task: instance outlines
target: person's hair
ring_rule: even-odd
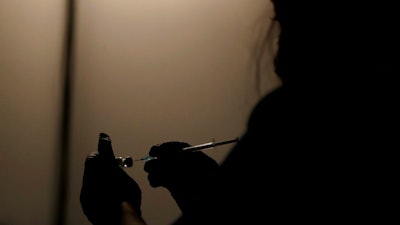
[[[274,63],[271,64],[269,60],[274,60],[276,54],[277,46],[277,38],[279,35],[279,23],[274,16],[268,15],[267,20],[264,18],[264,22],[268,23],[268,29],[261,29],[258,34],[258,38],[256,41],[254,52],[254,70],[256,89],[257,94],[260,96],[262,95],[262,91],[261,82],[264,75],[269,72],[273,72],[275,68],[266,68],[274,65]]]

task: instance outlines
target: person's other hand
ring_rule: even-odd
[[[214,185],[219,169],[218,163],[213,159],[204,153],[200,151],[191,152],[182,150],[183,148],[191,146],[187,143],[183,142],[171,141],[173,142],[166,142],[160,145],[156,145],[151,148],[149,152],[150,156],[156,157],[156,159],[150,160],[145,163],[144,169],[148,174],[148,181],[152,187],[159,187],[161,186],[167,188],[177,202],[182,211],[194,209],[196,204],[200,206],[200,202],[206,198],[210,190]]]
[[[80,196],[80,202],[84,213],[90,222],[95,225],[104,224],[120,224],[122,202],[129,202],[139,215],[141,214],[141,191],[137,183],[120,167],[115,159],[111,144],[111,140],[107,134],[101,133],[100,134],[98,145],[98,152],[90,154],[86,159]]]

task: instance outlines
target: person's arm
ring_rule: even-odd
[[[122,212],[121,219],[121,225],[147,225],[143,218],[141,216],[130,203],[129,203],[125,201],[121,203],[121,214]]]

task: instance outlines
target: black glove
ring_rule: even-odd
[[[113,152],[110,139],[108,135],[100,132],[100,134],[98,145],[98,153],[93,153],[86,158],[83,179],[80,196],[80,202],[84,213],[90,222],[95,225],[110,224],[120,224],[121,214],[121,205],[123,201],[130,203],[140,216],[141,212],[140,208],[141,204],[141,191],[137,183],[118,165]]]
[[[218,176],[219,166],[216,161],[201,151],[191,152],[182,150],[183,148],[191,146],[189,144],[182,142],[167,142],[160,145],[153,146],[150,150],[149,155],[157,158],[146,162],[144,168],[148,175],[149,184],[153,187],[157,187],[161,186],[167,188],[171,193],[180,208],[184,214],[196,211],[205,204],[209,203],[208,199]]]

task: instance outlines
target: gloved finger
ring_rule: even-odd
[[[167,184],[171,173],[169,170],[171,169],[171,165],[168,165],[168,161],[159,160],[155,159],[157,160],[153,160],[147,161],[144,165],[144,171],[148,173],[147,178],[149,182],[152,187],[156,187],[163,186]]]
[[[185,152],[181,149],[191,146],[189,144],[184,142],[173,141],[171,142],[167,142],[157,145],[152,146],[149,152],[149,155],[158,159],[156,159],[147,161],[144,165],[144,170],[149,173],[151,173],[150,176],[156,176],[161,178],[164,174],[168,173],[173,167],[179,166],[179,162],[176,166],[174,161],[179,160],[178,155],[181,155]],[[159,176],[155,174],[163,174]]]
[[[167,188],[175,186],[180,183],[187,183],[187,184],[199,182],[201,183],[201,180],[206,180],[214,174],[216,174],[219,169],[218,163],[213,159],[202,152],[188,152],[183,151],[183,152],[178,153],[173,157],[164,157],[164,158],[147,161],[144,166],[144,170],[148,173],[147,178],[151,187],[155,188],[156,187],[162,186]]]
[[[204,168],[204,167],[212,165],[213,166],[217,165],[214,159],[213,159],[204,153],[200,151],[192,152],[179,150],[179,151],[168,151],[162,152],[157,152],[157,159],[147,161],[144,165],[144,170],[149,173],[160,172],[174,172],[178,170],[183,170],[187,169],[196,170],[196,171]],[[158,148],[155,150],[164,150]]]
[[[159,152],[157,155],[157,159],[150,160],[145,162],[144,167],[144,171],[148,173],[155,174],[163,174],[174,173],[175,171],[179,171],[180,169],[184,170],[187,169],[188,163],[189,165],[194,162],[197,158],[198,157],[193,157],[194,152],[185,152],[181,150],[174,152],[162,152],[164,153]]]
[[[86,158],[84,167],[83,180],[83,185],[86,187],[98,188],[98,186],[102,186],[107,185],[112,182],[118,169],[121,169],[117,166],[114,166],[114,164],[109,162],[102,158],[100,154],[96,152],[91,152]]]
[[[90,152],[92,153],[88,154],[85,160],[84,169],[84,173],[86,174],[92,171],[96,171],[100,164],[99,159],[98,153],[96,152]]]
[[[101,176],[103,164],[102,160],[99,158],[99,154],[94,152],[88,155],[85,160],[83,178],[83,184],[85,187],[88,186],[95,186]]]
[[[112,148],[110,136],[104,133],[100,133],[99,136],[98,146],[98,150],[99,156],[103,159],[108,160],[106,161],[111,161],[115,162],[115,156]]]
[[[171,142],[166,142],[159,145],[156,145],[152,146],[149,152],[149,155],[155,157],[159,158],[171,156],[179,152],[182,152],[183,148],[187,147],[191,147],[190,146],[189,144],[184,142],[173,141]]]

